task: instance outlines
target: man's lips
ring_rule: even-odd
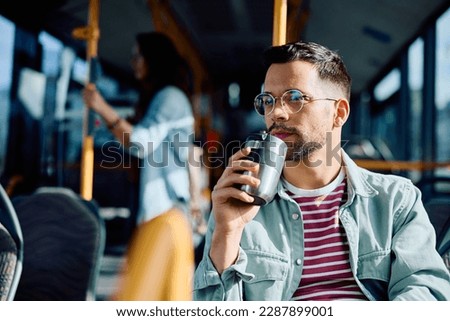
[[[281,132],[275,132],[270,134],[280,139],[284,139],[291,135],[291,133]]]

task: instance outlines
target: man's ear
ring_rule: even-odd
[[[342,127],[348,119],[350,111],[350,106],[348,100],[344,99],[339,99],[336,103],[334,118],[334,124],[333,122],[334,127]]]

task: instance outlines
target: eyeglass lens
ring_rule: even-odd
[[[303,93],[298,90],[287,90],[281,97],[281,101],[284,108],[287,108],[287,111],[291,113],[297,113],[302,108],[304,101],[304,97]],[[257,96],[256,97],[254,102],[255,108],[258,113],[262,115],[268,114],[272,112],[276,103],[276,100],[280,98],[275,97],[268,93],[262,93]]]

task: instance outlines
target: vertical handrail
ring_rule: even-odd
[[[94,162],[94,139],[93,135],[95,115],[93,111],[85,105],[83,121],[83,140],[81,160],[80,187],[80,195],[86,200],[91,200],[93,192]],[[96,62],[98,49],[99,29],[99,0],[90,0],[89,5],[88,24],[86,27],[76,28],[72,34],[75,38],[87,41],[87,48],[86,57],[89,67],[86,87],[91,86],[95,86],[96,70]]]
[[[281,45],[286,43],[286,32],[287,10],[287,0],[274,0],[274,8],[273,31],[273,36],[272,45],[276,46]]]

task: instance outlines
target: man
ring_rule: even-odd
[[[442,260],[435,250],[435,234],[420,199],[420,192],[405,178],[378,174],[359,168],[340,147],[342,127],[348,118],[351,80],[341,59],[336,53],[318,44],[299,42],[271,48],[264,54],[268,67],[264,84],[264,92],[255,98],[255,108],[264,118],[270,133],[285,141],[288,147],[285,165],[274,199],[265,206],[252,205],[253,198],[238,188],[244,183],[256,187],[261,182],[252,175],[245,175],[244,171],[258,172],[258,165],[245,159],[251,150],[244,148],[233,155],[212,193],[212,214],[207,235],[204,256],[196,271],[194,286],[194,300],[334,300],[343,299],[368,300],[450,300],[450,278]]]

